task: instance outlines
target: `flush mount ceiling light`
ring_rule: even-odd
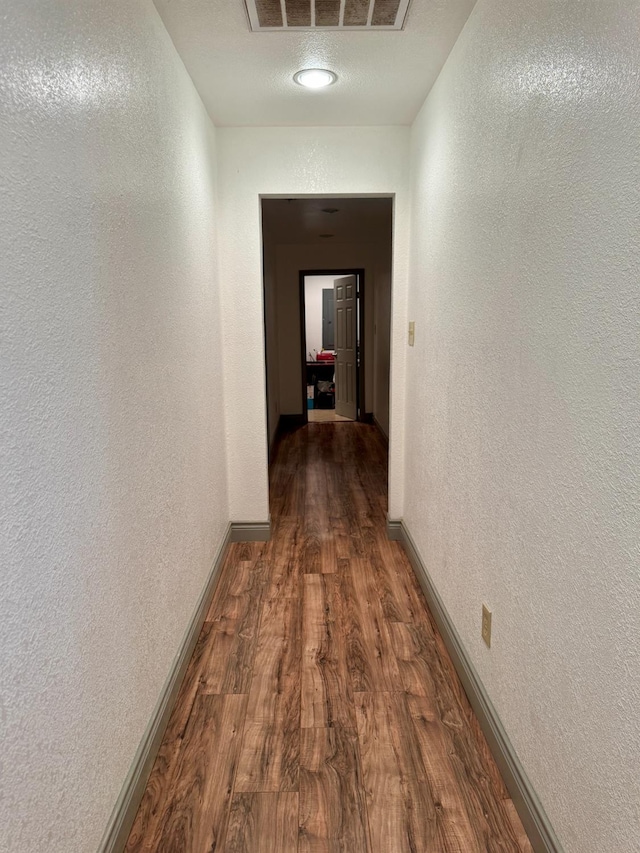
[[[294,81],[300,85],[312,89],[319,89],[324,88],[334,83],[337,79],[337,75],[331,71],[324,69],[315,69],[307,69],[299,71],[293,77]]]

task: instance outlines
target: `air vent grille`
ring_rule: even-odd
[[[250,26],[253,31],[331,30],[401,30],[405,22],[410,0],[245,0]]]

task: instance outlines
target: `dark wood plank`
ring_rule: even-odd
[[[210,629],[209,649],[206,664],[203,668],[200,680],[199,692],[209,694],[234,693],[248,693],[248,685],[242,689],[233,689],[234,685],[228,685],[229,689],[223,689],[226,683],[232,680],[235,671],[230,662],[233,650],[237,640],[237,619],[224,618],[208,624]],[[244,686],[244,681],[250,681],[250,669],[247,677],[247,672],[240,672],[238,680],[243,683],[239,686]]]
[[[389,632],[399,671],[402,687],[407,694],[419,696],[434,696],[435,685],[432,673],[435,666],[441,667],[435,649],[435,640],[429,646],[428,633],[423,624],[417,625],[394,622],[389,624]]]
[[[274,528],[271,540],[267,545],[264,552],[264,559],[269,569],[267,588],[265,592],[265,598],[269,599],[280,597],[298,598],[301,594],[301,577],[303,573],[300,557],[300,551],[303,540],[303,535],[300,524],[293,519],[285,518],[272,521]]]
[[[300,558],[302,563],[302,569],[304,573],[334,573],[337,569],[337,558],[335,541],[330,529],[328,520],[325,528],[317,520],[307,520],[304,524],[304,535]]]
[[[293,792],[283,793],[243,793],[234,795],[231,806],[225,853],[297,853],[298,845],[298,794]]]
[[[246,704],[246,696],[228,695],[224,696],[200,696],[196,698],[180,752],[179,768],[175,778],[171,802],[168,807],[157,849],[164,851],[180,851],[184,853],[212,853],[224,850],[228,811]]]
[[[356,598],[351,569],[351,561],[343,560],[339,577],[342,600],[344,604],[342,628],[346,653],[347,669],[349,674],[350,686],[353,691],[364,691],[375,688],[376,682],[374,667],[367,653],[360,609]]]
[[[396,853],[414,853],[418,851],[444,851],[438,843],[435,805],[430,795],[422,762],[414,750],[403,695],[390,693],[357,693],[355,697],[359,740],[371,836],[371,843],[373,851],[392,850]]]
[[[324,727],[336,724],[355,729],[355,717],[352,693],[347,671],[347,654],[343,631],[343,604],[339,582],[335,576],[311,574],[304,577],[304,590],[302,630],[301,715],[301,727]]]
[[[255,656],[253,677],[251,681],[242,749],[238,765],[235,789],[239,792],[298,791],[299,753],[301,637],[300,632],[301,605],[296,599],[279,597],[265,602],[262,612],[258,645]]]
[[[353,731],[337,725],[331,728],[318,728],[302,730],[301,737],[300,774],[300,814],[299,853],[366,853],[371,850],[357,734]]]
[[[524,830],[522,823],[512,800],[508,798],[504,800],[504,805],[509,817],[516,836],[521,853],[533,853],[533,848]]]
[[[441,806],[438,812],[439,829],[451,844],[455,838],[461,847],[452,846],[452,850],[493,851],[509,851],[516,853],[520,848],[510,815],[505,805],[507,801],[497,796],[490,776],[480,760],[475,742],[464,722],[464,718],[454,703],[448,706],[440,695],[436,698],[413,696],[407,700],[418,746],[430,784],[438,784],[434,794]],[[469,833],[475,835],[475,846],[470,846]],[[469,827],[464,830],[463,814]]]
[[[246,608],[246,597],[251,589],[259,587],[259,582],[265,575],[264,562],[257,561],[238,561],[230,565],[227,571],[227,576],[221,579],[222,588],[218,590],[208,611],[205,621],[215,621],[221,619],[239,619]]]
[[[394,545],[398,548],[398,543],[392,543],[379,535],[375,537],[365,537],[365,553],[367,561],[373,572],[383,611],[386,620],[392,622],[402,622],[409,623],[420,617],[424,604],[416,598],[415,591],[410,579],[411,567],[403,565],[400,569],[396,562],[397,556],[389,546]]]
[[[378,591],[375,584],[375,579],[365,560],[355,557],[350,563],[351,588],[349,594],[359,612],[359,622],[360,640],[366,664],[364,671],[355,675],[354,690],[382,692],[401,690],[402,688],[396,659],[392,648],[388,624],[385,619]]]
[[[209,643],[213,625],[205,623],[201,632],[174,707],[135,819],[126,847],[127,853],[146,853],[153,850],[154,839],[157,840],[174,793],[174,781],[179,768],[178,757],[198,689],[203,668],[207,664],[210,648]]]
[[[213,619],[209,654],[201,676],[200,693],[248,693],[251,680],[259,627],[262,599],[266,581],[266,563],[260,559],[253,562],[242,562],[226,595],[215,607],[210,608],[209,614]]]
[[[422,695],[408,699],[410,713],[429,787],[434,801],[438,836],[441,848],[448,853],[483,853],[487,848],[483,839],[484,816],[469,813],[450,754],[451,745],[447,736],[447,732],[430,700]]]

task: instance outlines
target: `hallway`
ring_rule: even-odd
[[[311,425],[286,434],[278,445],[271,468],[272,541],[232,545],[127,846],[128,853],[160,853],[339,851],[382,853],[480,853],[484,851],[527,851],[531,849],[401,547],[385,536],[387,451],[377,428],[355,423]]]

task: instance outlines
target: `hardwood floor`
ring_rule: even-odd
[[[266,543],[232,545],[126,848],[130,853],[474,853],[505,851],[530,853],[531,848],[401,546],[385,538],[387,457],[384,442],[375,427],[356,423],[312,424],[283,436],[271,467],[272,540]]]

